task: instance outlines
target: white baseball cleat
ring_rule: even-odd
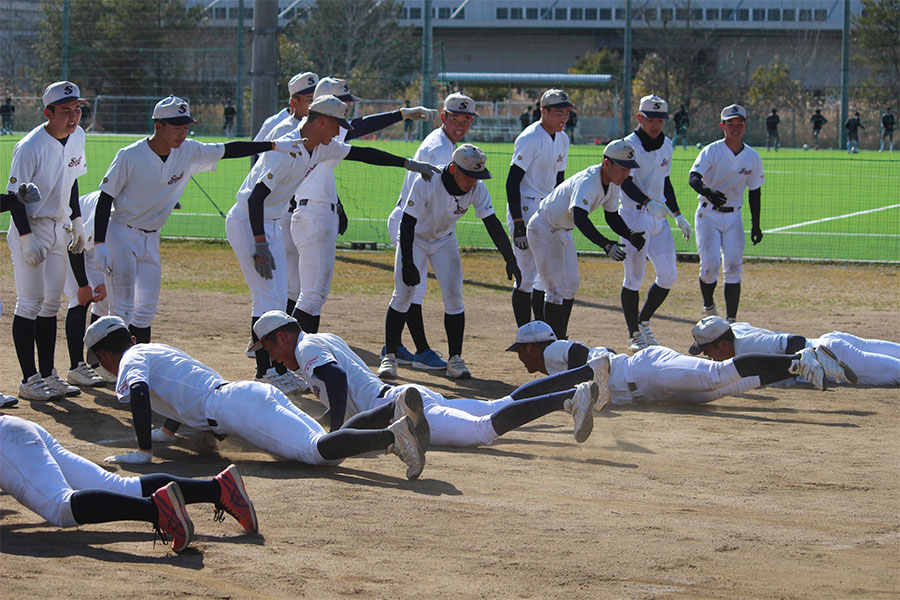
[[[430,428],[425,416],[424,406],[420,391],[414,387],[408,387],[403,389],[394,402],[394,416],[392,422],[396,422],[405,416],[409,418],[415,429],[417,438],[420,446],[426,451],[430,448]]]
[[[176,434],[169,434],[165,432],[162,428],[156,429],[151,429],[151,441],[154,443],[168,444],[172,442],[176,438]]]
[[[610,362],[608,353],[603,355],[589,360],[587,364],[590,366],[594,374],[593,383],[596,384],[598,391],[598,399],[594,409],[598,410],[602,410],[609,404],[610,398],[610,393],[608,381],[610,370]]]
[[[823,391],[826,389],[825,372],[823,366],[819,361],[813,348],[804,348],[798,353],[799,358],[793,360],[788,369],[789,373],[802,377],[808,381],[818,389]]]
[[[23,399],[28,400],[47,401],[61,399],[64,395],[48,385],[40,375],[36,373],[23,382],[19,384],[18,396]]]
[[[81,392],[78,388],[68,384],[59,377],[55,368],[53,368],[50,375],[44,378],[45,383],[52,389],[56,390],[60,394],[67,397],[72,397],[80,395]]]
[[[710,306],[704,306],[701,312],[702,317],[711,316],[719,316],[715,303]]]
[[[281,391],[284,395],[299,391],[305,391],[305,386],[302,390],[299,379],[289,371],[283,374],[278,373],[275,367],[270,367],[263,377],[256,377],[255,381],[266,383],[272,385]]]
[[[815,347],[816,357],[823,368],[826,376],[837,383],[845,382],[855,385],[858,381],[858,377],[854,371],[845,363],[836,356],[833,351],[822,345]]]
[[[409,480],[414,480],[419,477],[425,466],[425,450],[419,445],[415,427],[409,417],[405,417],[391,424],[387,429],[394,434],[394,443],[387,448],[388,452],[395,454],[408,466],[406,475]]]
[[[659,343],[652,332],[650,328],[649,321],[646,321],[639,323],[639,331],[645,342],[648,346],[659,345]]]
[[[383,378],[394,378],[397,376],[398,366],[397,360],[395,354],[389,353],[382,357],[379,367],[377,371],[377,376]]]
[[[98,365],[99,366],[93,367],[94,372],[100,377],[107,383],[115,384],[117,380],[116,376],[102,366]]]
[[[637,352],[646,348],[649,347],[641,332],[640,331],[632,332],[631,338],[630,336],[629,341],[629,350],[633,352]]]
[[[82,361],[78,365],[75,369],[69,369],[66,380],[70,384],[82,387],[95,387],[105,384],[104,380],[88,365]]]
[[[0,409],[7,408],[14,406],[18,403],[18,398],[8,395],[4,394],[0,394]]]
[[[454,355],[447,360],[446,375],[451,378],[468,379],[472,377],[471,373],[462,358],[458,355]]]
[[[564,404],[565,409],[572,414],[574,423],[574,437],[577,443],[582,443],[590,437],[593,426],[593,409],[599,398],[599,390],[597,384],[593,382],[583,382],[577,385],[573,397],[567,400]]]

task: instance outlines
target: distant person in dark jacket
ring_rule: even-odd
[[[819,136],[821,129],[828,121],[821,113],[821,109],[816,109],[814,114],[810,119],[810,123],[812,123],[812,133],[814,144],[814,149],[819,150]]]
[[[780,118],[777,113],[777,109],[773,108],[771,114],[767,116],[766,120],[767,138],[767,152],[772,145],[777,153],[777,151],[779,144],[779,139],[778,126],[780,122]]]
[[[856,112],[853,117],[849,118],[844,125],[848,132],[847,153],[858,153],[859,137],[859,129],[865,127],[861,124],[860,117],[860,113]]]

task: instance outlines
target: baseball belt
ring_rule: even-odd
[[[157,232],[159,230],[147,230],[131,226],[126,224],[125,226],[130,229],[137,230],[148,234]]]
[[[297,205],[300,206],[305,206],[309,204],[310,200],[308,199],[302,199],[298,201],[297,200]],[[335,213],[335,205],[329,203],[330,210]]]
[[[700,205],[704,208],[710,208],[716,212],[725,213],[731,213],[735,211],[735,207],[718,207],[710,203],[704,202]]]

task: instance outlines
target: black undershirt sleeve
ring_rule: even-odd
[[[223,159],[248,157],[268,151],[271,151],[273,146],[272,141],[233,141],[224,144],[224,152]]]
[[[249,219],[253,236],[265,235],[264,224],[264,201],[271,191],[263,182],[257,182],[248,199],[248,205]]]
[[[151,433],[151,420],[150,389],[146,382],[140,381],[130,386],[130,403],[134,427],[138,442],[138,447],[142,450],[148,451],[152,450]]]
[[[627,196],[639,204],[644,205],[651,200],[646,196],[634,182],[632,177],[630,175],[624,182],[621,187],[622,191],[626,193]]]
[[[86,274],[84,258],[84,252],[75,253],[67,252],[72,270],[78,286],[83,288],[89,284]]]
[[[557,174],[556,182],[556,186],[559,186],[565,179],[565,171],[559,171]]]
[[[415,227],[417,222],[416,218],[406,213],[403,213],[400,228],[399,243],[401,251],[401,262],[413,262],[413,247],[415,232]]]
[[[614,232],[627,239],[631,236],[632,232],[617,211],[608,211],[604,210],[604,217],[606,222]]]
[[[522,218],[521,201],[521,193],[520,186],[526,172],[517,165],[512,165],[509,170],[506,182],[506,190],[509,210],[513,220]]]
[[[570,370],[580,367],[586,364],[589,356],[589,351],[587,347],[579,343],[574,343],[569,349],[567,356],[567,368]]]
[[[701,174],[695,171],[691,171],[689,178],[689,184],[697,193],[706,196],[712,191],[704,185]]]
[[[94,226],[94,235],[95,243],[104,243],[110,217],[113,200],[113,197],[106,193],[101,191],[95,211]]]
[[[12,219],[20,236],[26,235],[31,233],[31,229],[28,221],[26,207],[16,199],[9,207],[9,211]]]
[[[804,336],[796,335],[790,335],[787,342],[786,347],[785,354],[789,354],[792,355],[797,353],[801,350],[806,347],[806,339]]]
[[[346,157],[346,160],[361,162],[374,165],[382,166],[405,167],[407,162],[406,159],[383,151],[372,148],[353,146]]]
[[[514,259],[514,256],[510,241],[505,231],[495,213],[483,219],[486,228],[493,242],[507,263]]]
[[[2,193],[0,196],[0,212],[6,212],[11,210],[13,206],[13,203],[20,204],[18,197],[16,193]]]
[[[667,176],[664,181],[664,190],[665,204],[676,217],[680,212],[680,210],[676,198],[675,192],[670,180],[669,176]]]
[[[388,112],[365,116],[354,119],[350,122],[353,129],[349,131],[345,137],[345,142],[383,129],[402,120],[401,114],[400,110]]]
[[[748,195],[748,202],[751,214],[751,223],[754,228],[760,228],[761,193],[761,187],[754,190],[749,190]]]
[[[593,243],[604,249],[611,241],[601,234],[590,220],[587,211],[579,207],[574,207],[573,212],[575,225],[582,234]]]
[[[348,386],[346,372],[333,361],[315,368],[312,373],[325,384],[329,405],[330,431],[337,431],[343,424],[346,413]]]
[[[73,183],[70,194],[70,199],[69,203],[70,211],[70,219],[73,220],[82,216],[81,213],[79,201],[79,192],[77,178]]]

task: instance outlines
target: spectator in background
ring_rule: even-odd
[[[235,133],[234,126],[234,121],[236,114],[236,110],[231,99],[227,99],[224,111],[224,115],[223,132],[226,137],[233,138]]]
[[[531,113],[526,108],[520,116],[519,119],[523,130],[530,125],[532,121],[531,118]]]
[[[860,113],[856,112],[853,117],[849,118],[845,124],[848,133],[847,152],[850,153],[858,153],[859,135],[859,129],[865,127],[861,124],[860,117]]]
[[[777,153],[779,142],[778,126],[780,122],[780,118],[777,113],[777,109],[773,108],[771,114],[767,116],[766,120],[767,138],[767,152],[771,145]]]
[[[85,101],[82,105],[82,115],[79,124],[86,132],[89,128],[92,120],[92,111],[91,104]]]
[[[884,142],[885,138],[890,138],[890,152],[893,152],[893,134],[896,124],[896,117],[892,112],[891,108],[887,108],[881,119],[882,124],[881,143],[879,152],[882,152],[884,148]]]
[[[812,133],[814,144],[814,149],[819,150],[819,136],[821,129],[828,121],[821,113],[821,109],[816,109],[814,115],[809,119],[812,124]]]
[[[535,107],[532,111],[531,116],[531,122],[533,123],[541,120],[541,115],[540,101],[537,101]]]
[[[0,125],[0,135],[12,134],[13,122],[13,115],[15,112],[15,107],[12,102],[10,97],[6,97],[4,105],[0,105],[0,117],[2,117],[2,125]]]
[[[689,113],[684,104],[681,104],[679,110],[673,116],[673,122],[675,126],[675,132],[673,138],[673,146],[677,146],[677,145],[680,136],[685,151],[687,146],[687,138],[686,131],[690,124]]]
[[[577,124],[577,116],[576,112],[572,109],[570,109],[569,115],[564,128],[567,134],[570,138],[570,143],[575,145],[575,131]]]
[[[412,141],[414,137],[415,125],[414,121],[408,118],[404,120],[404,141]],[[405,108],[411,108],[410,100],[405,100]]]

